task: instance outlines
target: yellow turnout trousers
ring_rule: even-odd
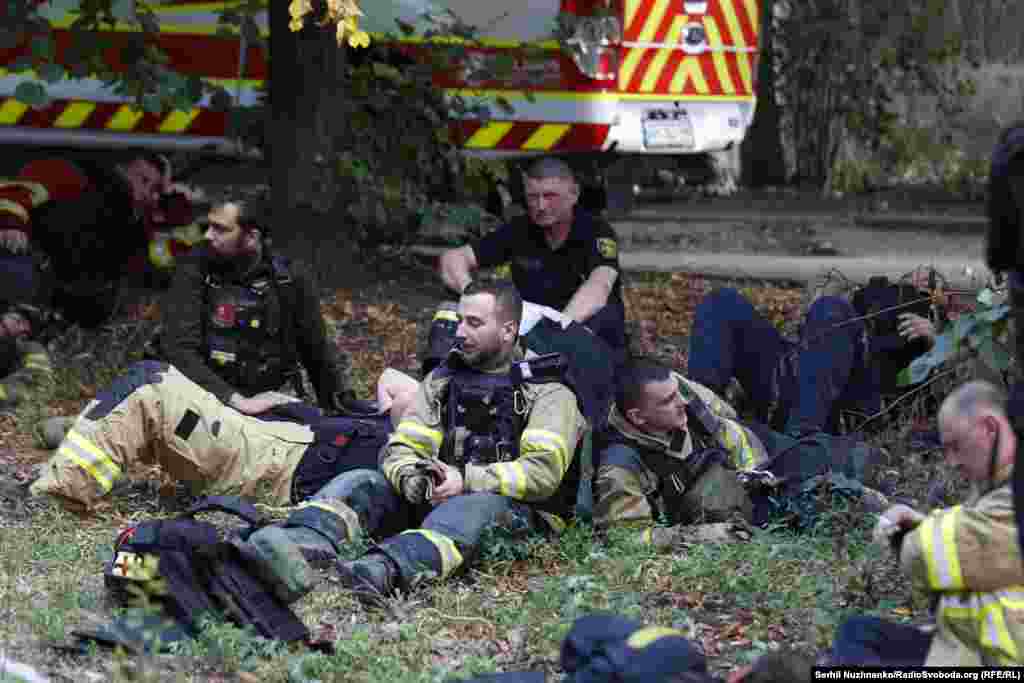
[[[280,506],[289,503],[292,475],[315,434],[309,427],[295,423],[266,421],[237,412],[183,375],[175,367],[162,363],[147,361],[138,363],[86,406],[30,491],[34,494],[51,494],[74,507],[88,509],[111,490],[133,462],[156,463],[177,480],[206,483],[210,492],[262,497]]]

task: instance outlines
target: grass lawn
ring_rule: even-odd
[[[102,568],[118,530],[132,522],[179,510],[183,492],[151,468],[129,472],[133,484],[122,488],[94,516],[79,518],[43,501],[30,501],[23,514],[0,512],[0,655],[32,665],[56,681],[91,683],[102,681],[362,681],[381,683],[442,681],[481,672],[538,669],[557,673],[559,644],[576,616],[607,609],[653,624],[680,628],[705,649],[715,670],[723,673],[770,649],[791,648],[810,656],[828,645],[837,624],[850,612],[867,612],[895,619],[927,620],[926,604],[902,579],[891,558],[867,542],[874,519],[857,501],[836,498],[812,529],[798,534],[782,526],[757,530],[749,543],[679,548],[671,554],[653,554],[619,534],[600,542],[586,523],[573,524],[559,539],[493,539],[478,563],[460,578],[438,585],[425,585],[382,609],[365,611],[328,571],[320,587],[296,605],[297,612],[317,637],[335,642],[335,654],[324,655],[261,640],[227,624],[210,624],[199,638],[171,654],[133,657],[94,647],[75,654],[62,646],[75,642],[69,631],[108,619],[115,608],[102,585]],[[384,366],[412,369],[439,294],[426,285],[429,274],[409,265],[393,268],[367,286],[325,292],[324,311],[335,323],[340,345],[351,355],[356,387],[367,397]],[[21,476],[49,454],[38,449],[30,428],[42,416],[75,412],[122,367],[141,356],[142,341],[153,328],[156,309],[144,300],[97,334],[69,333],[54,345],[60,380],[52,393],[0,420],[0,466],[5,477]],[[687,331],[699,296],[717,285],[692,276],[636,274],[628,280],[627,295],[633,326],[633,346],[684,368]],[[911,422],[929,419],[924,402],[922,412],[905,416],[876,437],[890,455],[880,475],[894,494],[923,507],[927,496],[940,503],[955,492],[936,454],[913,452],[903,444]],[[757,283],[738,283],[763,311],[784,328],[795,324],[801,291]]]

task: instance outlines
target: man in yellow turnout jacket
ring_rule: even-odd
[[[640,541],[661,548],[671,548],[683,537],[685,525],[704,522],[722,522],[736,515],[758,524],[765,522],[781,497],[800,492],[806,481],[837,470],[854,479],[862,479],[873,453],[865,444],[851,438],[822,436],[801,440],[778,433],[759,423],[739,420],[734,409],[711,390],[659,364],[642,359],[630,362],[619,371],[616,397],[606,426],[595,438],[594,523],[602,530],[624,526],[637,527]],[[656,526],[658,520],[668,521],[670,526]]]
[[[476,555],[484,532],[497,526],[516,534],[549,529],[560,530],[575,505],[580,469],[575,452],[586,425],[573,392],[555,376],[544,377],[544,361],[522,361],[516,344],[523,302],[510,283],[486,284],[472,283],[459,301],[459,344],[446,361],[428,375],[381,454],[381,471],[345,474],[330,484],[358,515],[364,531],[379,537],[385,521],[404,517],[409,523],[402,532],[379,543],[364,558],[338,565],[344,582],[362,598],[373,599],[410,586],[423,576],[445,578],[458,570]]]
[[[890,545],[898,553],[903,570],[912,580],[930,590],[936,599],[936,630],[932,635],[913,626],[867,617],[853,617],[840,626],[833,647],[834,665],[912,666],[984,666],[1024,664],[1024,577],[1009,479],[1015,462],[1017,439],[1006,416],[1007,399],[1001,389],[985,382],[971,382],[955,390],[944,402],[939,413],[939,426],[946,460],[972,482],[974,489],[967,503],[922,514],[904,505],[893,506],[880,517],[875,530],[876,541]]]

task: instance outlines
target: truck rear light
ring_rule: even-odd
[[[572,57],[578,69],[589,78],[600,80],[617,80],[619,64],[619,45],[622,40],[622,29],[620,21],[614,16],[602,17],[576,17],[572,23],[568,38],[564,40],[564,48]]]

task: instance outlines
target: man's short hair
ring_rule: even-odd
[[[559,158],[553,157],[544,157],[535,161],[526,168],[525,175],[528,179],[538,180],[556,178],[565,178],[575,181],[575,176],[569,164]]]
[[[271,202],[261,199],[229,199],[218,204],[213,208],[222,208],[232,204],[238,210],[237,219],[239,226],[246,230],[259,230],[264,237],[268,237],[272,231],[273,216]]]
[[[481,294],[487,294],[493,296],[495,300],[495,310],[502,323],[511,321],[515,324],[517,331],[522,319],[523,302],[520,294],[511,281],[505,280],[499,280],[491,282],[472,281],[463,291],[462,296],[471,296]]]
[[[628,411],[641,406],[645,398],[645,391],[648,384],[664,381],[671,377],[671,369],[665,365],[646,358],[636,358],[627,362],[621,369],[618,375],[615,400],[620,412],[624,414]]]
[[[1004,417],[1008,417],[1008,397],[1006,391],[994,384],[981,380],[975,380],[962,385],[954,390],[946,399],[940,412],[946,416],[965,418],[973,417],[986,408],[993,410]]]
[[[154,167],[162,174],[172,174],[173,170],[170,160],[166,155],[150,151],[137,152],[125,159],[125,163],[129,164],[135,161],[142,161]]]

